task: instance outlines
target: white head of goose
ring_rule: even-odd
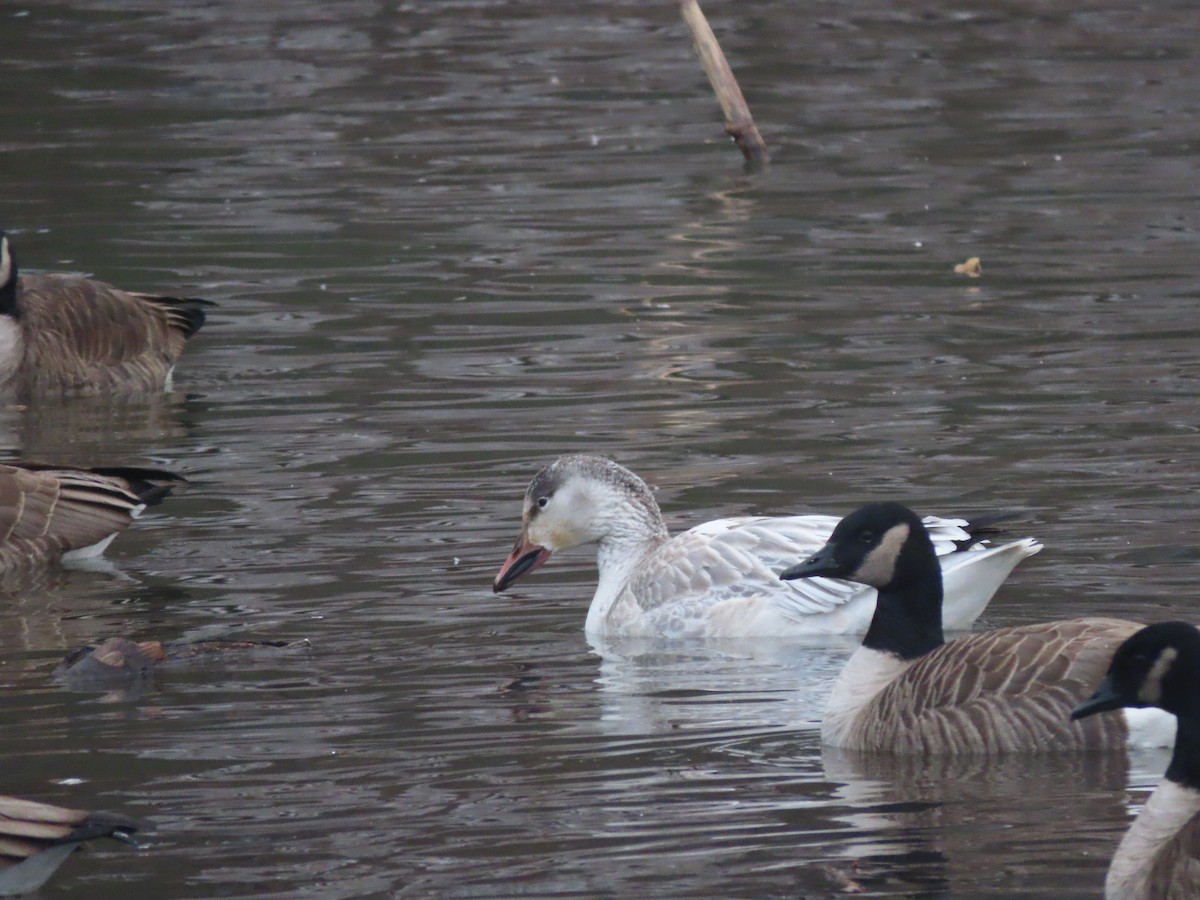
[[[130,844],[135,843],[132,835],[147,826],[126,817],[109,813],[93,813],[7,796],[0,796],[0,897],[24,895],[36,890],[49,879],[66,858],[86,841],[107,837]]]
[[[873,589],[825,579],[785,585],[777,575],[788,563],[822,545],[838,520],[831,516],[750,517],[715,520],[671,537],[650,488],[633,472],[607,459],[577,454],[557,459],[537,472],[525,494],[520,535],[492,585],[498,593],[543,564],[554,552],[589,543],[598,544],[599,581],[586,620],[587,633],[599,636],[783,637],[818,634],[861,633],[868,625],[874,605]],[[968,628],[1015,565],[1041,548],[1031,538],[995,547],[983,545],[964,520],[926,519],[948,588],[947,621],[955,628]]]
[[[1165,717],[1160,714],[1132,724],[1119,717],[1070,723],[1066,715],[1100,677],[1115,647],[1140,627],[1137,623],[1105,618],[1085,618],[983,632],[944,642],[941,575],[929,536],[921,519],[899,503],[872,503],[840,521],[825,547],[806,561],[782,573],[783,580],[819,576],[850,579],[879,589],[875,612],[861,647],[854,653],[835,683],[822,725],[822,739],[828,745],[857,750],[928,754],[1067,750],[1118,747],[1131,739],[1138,743],[1161,744]],[[1173,723],[1165,722],[1167,736]]]
[[[1139,900],[1200,897],[1200,634],[1194,626],[1179,621],[1150,625],[1133,635],[1116,650],[1106,676],[1094,694],[1071,712],[1074,720],[1115,709],[1156,707],[1175,715],[1178,723],[1174,749],[1166,774],[1121,842],[1113,858],[1106,878],[1105,895],[1110,900]]]
[[[20,275],[8,236],[0,229],[0,389],[24,399],[41,394],[95,394],[169,390],[172,370],[186,343],[205,323],[205,308],[216,305],[207,300],[171,298],[124,291],[106,283],[72,275]]]

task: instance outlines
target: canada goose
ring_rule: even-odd
[[[0,572],[30,564],[84,559],[100,555],[117,534],[127,528],[146,506],[159,501],[176,485],[185,481],[181,476],[161,470],[130,467],[70,468],[25,462],[0,463]]]
[[[513,550],[494,580],[493,591],[503,591],[519,578],[542,565],[552,552],[588,543],[598,543],[599,581],[584,624],[588,634],[614,636],[790,636],[812,634],[861,633],[870,621],[875,591],[851,584],[829,581],[782,585],[777,573],[790,561],[820,546],[838,520],[831,516],[751,517],[715,520],[670,537],[653,493],[637,475],[612,461],[594,456],[565,456],[538,471],[525,494],[521,530]],[[963,520],[929,519],[948,586],[947,617],[952,628],[968,628],[1016,564],[1041,549],[1031,538],[995,547],[982,547]]]
[[[822,742],[834,747],[901,753],[953,753],[1068,750],[1119,747],[1129,740],[1139,744],[1161,745],[1172,724],[1162,715],[1069,722],[1066,715],[1100,677],[1115,647],[1142,626],[1132,622],[1107,618],[1082,618],[975,633],[944,643],[941,574],[931,540],[921,519],[899,503],[872,503],[843,518],[824,547],[807,560],[783,572],[780,578],[837,577],[871,585],[880,591],[875,612],[862,643],[837,677],[822,724]]]
[[[1071,718],[1077,720],[1101,712],[1127,707],[1156,707],[1176,716],[1178,724],[1172,757],[1165,775],[1118,846],[1106,876],[1105,895],[1110,900],[1150,900],[1154,898],[1200,898],[1200,631],[1183,621],[1153,624],[1132,635],[1116,650],[1104,680],[1094,694],[1071,711]]]
[[[67,857],[85,841],[106,837],[133,844],[132,835],[146,826],[125,817],[107,813],[92,813],[6,796],[0,796],[0,896],[14,896],[29,893],[43,885]]]
[[[72,275],[19,275],[8,236],[0,229],[0,389],[23,399],[40,394],[91,394],[169,389],[172,370],[186,343],[205,323],[205,308],[216,305],[207,300],[162,297],[124,291],[106,283]]]

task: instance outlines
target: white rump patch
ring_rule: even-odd
[[[1124,708],[1123,711],[1128,729],[1128,747],[1136,749],[1173,748],[1176,733],[1177,721],[1175,716],[1155,707],[1147,708]]]

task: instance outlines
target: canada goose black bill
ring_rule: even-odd
[[[93,813],[7,796],[0,796],[0,896],[17,896],[35,891],[48,880],[67,857],[86,841],[102,838],[108,838],[136,845],[132,835],[148,826],[129,818],[111,813]]]
[[[1176,715],[1178,724],[1175,744],[1167,772],[1118,846],[1106,875],[1105,896],[1111,900],[1140,900],[1200,897],[1200,631],[1186,622],[1168,622],[1149,625],[1130,637],[1116,649],[1104,678],[1093,695],[1072,710],[1072,719],[1081,719],[1117,709],[1154,707]]]
[[[553,553],[588,544],[596,544],[599,577],[584,626],[589,634],[614,636],[781,637],[821,634],[862,633],[870,622],[875,592],[859,585],[827,580],[781,583],[778,572],[823,544],[838,520],[831,516],[734,517],[707,522],[672,536],[651,490],[634,472],[610,460],[585,454],[561,457],[538,471],[525,491],[519,536],[492,583],[498,593],[544,564]],[[967,628],[1014,567],[1041,547],[1031,538],[997,546],[983,545],[966,521],[931,518],[925,520],[945,577],[947,621],[955,628]]]
[[[72,275],[20,275],[8,236],[0,229],[0,388],[23,399],[42,394],[97,394],[168,390],[172,372],[186,342],[203,326],[211,300],[164,297],[125,291],[103,282]]]

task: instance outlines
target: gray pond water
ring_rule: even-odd
[[[1023,509],[1046,551],[1019,567],[984,622],[1001,626],[1087,613],[1194,620],[1200,522],[1197,274],[1200,27],[1193,4],[1002,2],[985,7],[901,3],[706,4],[775,158],[764,174],[743,172],[673,3],[430,2],[37,2],[0,4],[3,54],[0,217],[26,269],[83,271],[130,288],[208,297],[221,304],[178,368],[175,393],[151,401],[46,403],[0,412],[5,449],[42,460],[166,465],[191,481],[111,547],[112,572],[53,571],[6,587],[0,603],[0,791],[141,816],[158,826],[140,851],[101,845],[69,861],[45,897],[826,896],[855,878],[870,896],[1095,897],[1112,847],[1165,765],[1160,756],[870,766],[821,752],[816,731],[823,694],[853,643],[591,646],[581,630],[596,575],[590,550],[566,552],[503,596],[489,586],[515,535],[522,491],[536,466],[566,451],[612,455],[652,481],[674,528],[733,513],[846,512],[866,499],[895,498],[937,514]],[[50,676],[65,651],[108,636],[310,641],[310,648],[173,667],[131,692],[64,690]],[[982,279],[952,273],[970,256],[982,258]]]

